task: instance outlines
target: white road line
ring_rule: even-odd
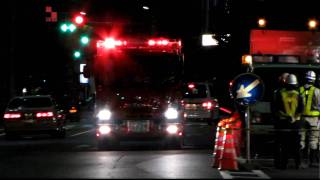
[[[260,170],[252,170],[252,172],[240,172],[234,171],[236,172],[226,171],[219,171],[223,179],[237,179],[241,178],[250,179],[271,179],[271,178]],[[258,177],[253,177],[252,175],[256,175]]]
[[[75,127],[77,125],[66,125],[65,128],[65,129],[69,130],[67,129],[71,129]]]
[[[4,136],[5,134],[6,133],[1,133],[0,136]]]
[[[94,130],[95,129],[90,129],[92,130],[89,130],[82,132],[71,135],[68,137],[73,137],[77,136],[90,132]]]
[[[260,170],[251,170],[256,174],[258,174],[261,178],[270,179],[271,179],[269,176]]]
[[[222,176],[223,179],[233,179],[231,175],[227,173],[229,171],[219,171],[221,176]]]

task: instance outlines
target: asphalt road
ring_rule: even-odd
[[[213,149],[209,148],[203,148],[187,147],[183,149],[163,149],[156,144],[123,144],[119,150],[112,151],[100,150],[97,147],[94,127],[89,117],[89,114],[85,113],[82,117],[80,122],[73,123],[69,123],[67,133],[66,139],[56,139],[49,136],[36,136],[30,137],[26,136],[20,139],[8,141],[4,139],[3,133],[0,133],[0,178],[130,178],[134,179],[145,178],[183,178],[192,179],[207,178],[211,179],[234,178],[252,178],[259,179],[300,177],[298,178],[319,179],[319,169],[315,168],[309,168],[305,170],[297,170],[291,169],[279,171],[272,168],[272,159],[268,159],[254,162],[253,168],[249,169],[240,164],[240,171],[236,172],[228,171],[220,171],[211,167]]]

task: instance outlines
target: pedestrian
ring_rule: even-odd
[[[296,168],[299,168],[301,164],[300,149],[300,138],[296,123],[296,122],[300,120],[300,116],[304,109],[303,98],[299,93],[298,88],[298,82],[297,77],[293,74],[289,74],[286,78],[285,85],[274,91],[274,96],[272,104],[272,109],[274,116],[275,121],[274,125],[275,129],[275,140],[276,144],[275,148],[275,167],[281,169],[286,169],[288,162],[288,155],[293,154],[295,161]]]
[[[300,87],[300,93],[303,95],[304,99],[304,103],[305,109],[302,115],[302,119],[304,123],[303,126],[304,127],[306,131],[302,131],[301,134],[301,145],[303,148],[307,148],[309,162],[309,166],[313,166],[316,159],[317,159],[319,143],[319,129],[318,124],[320,113],[320,89],[316,87],[315,88],[316,75],[314,71],[308,71],[306,74],[305,79],[306,81],[304,85]]]

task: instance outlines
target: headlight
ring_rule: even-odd
[[[99,129],[98,128],[100,134],[109,134],[111,132],[111,128],[108,126],[100,126]]]
[[[97,115],[97,118],[100,120],[109,120],[111,118],[111,114],[110,110],[104,109],[102,110],[100,110]]]
[[[174,108],[168,108],[164,115],[166,115],[164,116],[168,119],[177,119],[178,117],[178,111]]]
[[[178,132],[179,128],[175,125],[169,125],[166,129],[169,134],[176,134]]]

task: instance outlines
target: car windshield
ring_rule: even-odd
[[[189,86],[184,87],[183,93],[183,97],[186,98],[205,98],[207,97],[207,93],[208,93],[205,85],[196,85],[195,87],[191,88],[187,87]]]
[[[8,108],[11,109],[15,109],[20,107],[23,108],[32,108],[45,107],[49,107],[53,105],[52,100],[51,102],[50,98],[42,98],[38,97],[40,98],[18,98],[14,99],[8,104]]]

